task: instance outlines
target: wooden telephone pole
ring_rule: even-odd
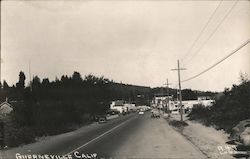
[[[31,63],[29,59],[29,78],[30,88],[31,93],[32,91],[32,87],[31,74],[31,64],[30,63]]]
[[[168,79],[167,78],[167,83],[165,84],[167,89],[167,104],[168,116],[170,116],[169,107],[169,85],[171,85],[171,83],[168,83]],[[164,114],[165,112],[165,106],[164,108]]]
[[[179,89],[179,95],[180,107],[181,121],[183,121],[183,110],[182,101],[181,86],[181,82],[180,78],[181,80],[180,74],[180,70],[187,70],[184,68],[180,68],[179,59],[177,62],[177,67],[179,68],[175,69],[171,69],[171,70],[175,70],[176,71],[177,69],[178,73],[178,77]]]
[[[167,106],[168,112],[168,116],[170,116],[170,107],[169,100],[170,102],[169,97],[169,85],[171,85],[171,83],[168,83],[168,78],[167,80]]]

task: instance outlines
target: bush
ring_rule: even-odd
[[[9,147],[13,147],[18,146],[22,144],[27,144],[35,141],[35,135],[34,130],[28,127],[21,127],[16,124],[11,127],[7,131],[8,136],[6,136],[6,141],[5,145],[7,145]]]
[[[169,125],[173,125],[171,126],[175,127],[179,129],[183,129],[186,125],[187,126],[189,125],[184,121],[171,120],[170,122],[169,120]]]
[[[250,95],[250,82],[248,81],[243,81],[240,85],[236,86],[234,84],[230,91],[230,89],[225,89],[224,94],[218,99],[216,101],[214,105],[210,107],[205,107],[201,105],[194,106],[194,107],[189,115],[190,119],[200,121],[206,125],[214,125],[219,129],[224,129],[225,131],[230,133],[232,128],[239,122],[250,118],[250,103],[249,99]]]
[[[196,105],[195,104],[191,111],[191,113],[187,116],[192,120],[199,120],[205,122],[206,120],[207,119],[208,119],[211,114],[211,111],[209,107],[205,107],[204,105],[200,104]]]

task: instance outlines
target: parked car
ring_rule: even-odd
[[[241,121],[232,129],[232,133],[230,135],[230,139],[234,141],[239,144],[241,144],[245,146],[250,146],[250,119],[245,120]]]
[[[106,123],[107,121],[104,117],[100,117],[98,121],[98,123],[102,124],[100,123]]]

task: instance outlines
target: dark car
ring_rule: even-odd
[[[102,117],[100,117],[98,121],[98,123],[106,123],[107,122],[106,118]]]
[[[250,119],[245,120],[241,121],[232,129],[232,133],[230,135],[230,139],[238,143],[239,144],[241,144],[245,146],[250,146]]]

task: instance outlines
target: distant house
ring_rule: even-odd
[[[216,101],[208,98],[199,98],[196,100],[190,100],[182,101],[182,105],[184,106],[184,109],[192,109],[195,105],[199,105],[200,104],[206,107],[208,107],[212,106],[215,102]],[[175,104],[176,107],[179,107],[179,101],[176,101]]]
[[[136,109],[135,104],[127,103],[126,104],[124,100],[115,100],[117,101],[112,101],[112,103],[110,105],[110,109],[119,111],[121,113],[129,111],[132,111]]]
[[[137,109],[135,105],[136,104],[126,103],[124,105],[128,111],[135,111]]]
[[[5,115],[10,114],[11,111],[13,111],[13,109],[10,103],[8,103],[7,99],[6,101],[0,104],[0,114]]]
[[[10,114],[13,110],[12,105],[8,102],[7,98],[6,101],[0,104],[0,147],[2,147],[9,146],[9,142],[11,137],[10,135],[12,130],[11,128],[12,126],[11,127],[12,122],[11,117],[7,114]]]
[[[112,101],[111,106],[110,104],[110,109],[116,110],[120,112],[121,113],[126,111],[126,107],[124,106],[125,102],[122,100],[118,100],[116,101]]]
[[[198,96],[197,99],[198,101],[207,100],[211,100],[211,97],[209,96]]]
[[[195,105],[199,105],[200,104],[206,107],[208,107],[212,106],[215,102],[215,100],[212,100],[210,97],[206,96],[207,97],[203,96],[205,97],[198,97],[197,100],[186,100],[182,101],[183,109],[187,110],[191,110]],[[169,109],[172,111],[178,110],[179,112],[180,110],[180,102],[178,101],[170,101],[169,105]]]
[[[167,101],[172,101],[173,100],[173,96],[159,95],[155,95],[154,100],[153,98],[152,104],[154,107],[163,108],[165,105],[166,107]]]

